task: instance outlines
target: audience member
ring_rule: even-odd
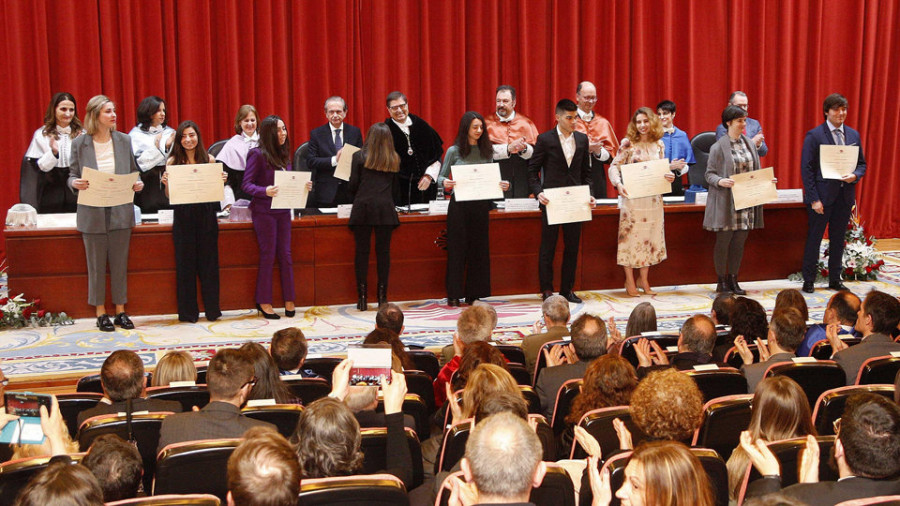
[[[838,325],[832,324],[827,329],[827,336],[834,352],[833,358],[845,371],[848,385],[854,384],[863,362],[870,358],[887,355],[895,351],[900,351],[900,343],[895,343],[891,337],[892,332],[900,322],[900,302],[896,297],[880,291],[873,290],[868,293],[862,303],[859,312],[855,328],[862,334],[862,341],[857,345],[850,347],[838,337]]]
[[[703,397],[695,381],[689,376],[670,368],[652,372],[638,384],[631,397],[631,406],[632,418],[636,425],[646,436],[648,440],[670,440],[683,442],[690,444],[694,432],[700,425],[703,406]],[[617,432],[627,432],[623,425],[617,424]],[[630,448],[630,445],[619,445],[623,448]]]
[[[348,395],[343,401],[353,413],[357,420],[361,428],[375,428],[386,427],[385,413],[377,411],[378,403],[378,386],[370,386],[354,385],[349,388]],[[415,419],[410,415],[404,413],[403,418],[404,426],[413,430],[417,430]]]
[[[197,370],[192,357],[187,351],[172,351],[165,354],[158,362],[151,381],[151,386],[155,387],[160,386],[168,386],[173,382],[189,381],[196,382],[197,378]]]
[[[462,390],[467,385],[469,376],[480,364],[493,364],[501,367],[507,370],[507,361],[504,355],[495,347],[483,341],[476,341],[466,346],[462,356],[458,370],[454,374],[451,379],[450,385],[452,391]]]
[[[810,326],[803,341],[797,351],[797,356],[809,356],[815,343],[827,339],[826,332],[828,325],[839,325],[838,335],[846,337],[862,337],[854,328],[861,303],[860,298],[848,290],[840,290],[833,294],[829,300],[823,315],[823,323]]]
[[[586,412],[596,409],[617,406],[626,406],[630,404],[632,394],[638,383],[634,367],[625,359],[619,355],[607,354],[592,362],[585,373],[581,392],[575,397],[565,421],[570,425],[577,424]]]
[[[391,330],[376,328],[367,335],[363,342],[365,345],[382,343],[390,345],[392,352],[392,369],[399,372],[416,369],[415,363],[406,351],[405,347],[399,338],[399,335]]]
[[[542,317],[533,324],[531,335],[527,336],[522,340],[521,345],[526,361],[526,369],[530,372],[535,371],[536,364],[541,347],[548,342],[561,340],[570,334],[567,326],[570,316],[569,304],[565,297],[558,295],[552,295],[543,301],[541,309]]]
[[[507,370],[500,366],[483,362],[471,372],[466,388],[462,392],[462,405],[457,404],[456,399],[448,389],[448,403],[452,416],[452,423],[457,423],[465,419],[470,418],[481,409],[481,405],[488,399],[501,393],[505,394],[523,396],[515,380]]]
[[[539,374],[535,389],[540,399],[543,412],[548,419],[552,416],[557,394],[562,384],[571,379],[582,378],[591,362],[607,352],[607,328],[603,320],[596,316],[585,313],[574,320],[570,327],[571,339],[571,344],[564,346],[557,346],[548,351],[544,350],[547,366]]]
[[[128,350],[116,350],[104,362],[101,368],[100,376],[104,397],[95,407],[79,412],[77,419],[79,427],[85,420],[95,416],[126,412],[128,408],[128,401],[131,400],[131,411],[168,412],[178,413],[182,411],[181,402],[146,398],[146,379],[142,360],[135,352]]]
[[[44,407],[40,407],[41,429],[45,437],[43,442],[39,444],[13,444],[11,448],[13,452],[10,460],[74,453],[79,452],[79,445],[77,441],[73,441],[60,411],[57,398],[54,394],[51,399],[51,408],[49,412]],[[0,430],[9,421],[19,418],[13,415],[4,415],[0,424]]]
[[[657,319],[655,309],[651,303],[647,302],[641,302],[633,308],[629,316],[626,327],[625,338],[641,335],[644,332],[654,332],[658,330],[657,323]]]
[[[445,384],[449,382],[453,374],[459,367],[460,361],[466,345],[478,341],[490,341],[492,329],[492,314],[481,306],[472,306],[462,311],[457,320],[457,330],[454,334],[453,343],[454,355],[452,359],[443,366],[434,382],[435,404],[439,407],[445,402]]]
[[[673,367],[679,370],[690,370],[696,365],[710,364],[714,362],[712,353],[716,340],[715,325],[709,317],[704,315],[694,315],[683,323],[677,344],[678,352],[670,362],[661,348],[656,342],[641,338],[634,347],[639,363],[637,370],[638,377],[642,378],[654,370]]]
[[[91,472],[80,464],[71,464],[67,456],[60,459],[51,460],[47,468],[35,475],[20,492],[15,502],[15,506],[100,506],[104,504],[103,493],[97,480]]]
[[[734,305],[735,299],[732,293],[721,293],[716,296],[713,302],[710,316],[716,326],[718,331],[726,326],[730,325],[731,321],[730,316]]]
[[[254,375],[254,366],[247,354],[235,349],[220,349],[209,362],[207,374],[207,387],[210,394],[210,402],[200,410],[172,415],[165,418],[161,426],[158,451],[171,444],[206,439],[241,437],[247,430],[255,426],[275,427],[269,423],[245,417],[240,412],[241,407],[249,397],[251,390],[258,380]]]
[[[490,321],[489,325],[490,329],[489,332],[492,334],[498,323],[498,316],[495,308],[488,303],[481,300],[476,300],[470,306],[477,306],[486,310],[489,314]],[[455,349],[452,343],[443,347],[439,355],[439,360],[441,367],[442,367],[452,360],[455,354]]]
[[[228,506],[295,506],[300,489],[301,474],[300,465],[289,442],[277,432],[263,428],[254,428],[247,431],[244,439],[236,448],[228,460],[227,469],[227,479],[228,487],[227,502]]]
[[[799,473],[800,482],[783,489],[783,493],[808,504],[823,505],[833,505],[855,499],[900,494],[900,482],[896,478],[900,472],[900,407],[877,394],[865,393],[853,395],[849,398],[842,416],[836,424],[836,436],[831,457],[837,468],[839,481],[818,481],[819,456],[818,445],[813,437],[808,436],[806,453],[801,462]],[[753,440],[748,430],[741,434],[741,446],[763,478],[751,484],[748,490],[748,498],[781,490],[780,467],[778,460],[760,439]]]
[[[379,306],[375,319],[375,324],[376,328],[385,329],[393,331],[399,335],[402,335],[404,328],[404,315],[401,309],[397,304],[388,302]]]
[[[103,493],[103,501],[108,502],[117,501],[136,497],[138,493],[144,471],[142,458],[136,447],[115,434],[103,434],[94,440],[82,461],[82,465],[89,469],[97,479]]]
[[[308,350],[307,341],[302,331],[296,327],[289,327],[275,332],[270,346],[269,351],[282,376],[298,376],[304,378],[318,378],[317,374],[311,370],[302,368],[306,358]]]
[[[789,362],[796,356],[795,351],[803,339],[806,326],[800,311],[792,307],[780,309],[774,314],[768,330],[768,336],[766,345],[760,340],[755,341],[759,352],[759,363],[753,363],[753,355],[744,336],[738,336],[734,341],[735,346],[743,362],[741,369],[747,379],[749,392],[754,392],[770,366],[776,363]]]
[[[801,292],[795,289],[784,289],[779,292],[776,297],[775,305],[773,309],[773,316],[780,310],[787,308],[796,308],[800,313],[804,322],[809,321],[809,315],[807,303]]]
[[[278,404],[301,404],[301,400],[296,397],[282,380],[278,369],[272,357],[264,347],[258,343],[252,342],[247,342],[238,349],[253,363],[255,382],[246,400],[265,400],[272,399]]]
[[[748,342],[754,342],[758,339],[765,339],[768,333],[768,320],[765,310],[758,301],[745,297],[736,297],[730,313],[731,329],[729,336],[718,341],[713,351],[713,359],[719,362],[723,362],[725,356],[733,345],[733,340],[742,335]]]
[[[793,380],[785,376],[774,376],[760,381],[752,402],[751,419],[747,430],[754,441],[759,439],[769,442],[817,434],[813,424],[808,401],[802,388]],[[750,463],[747,453],[739,445],[733,452],[727,462],[730,498],[736,501],[743,478]]]

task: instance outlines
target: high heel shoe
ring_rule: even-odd
[[[274,313],[270,313],[263,311],[259,303],[256,303],[256,308],[258,312],[258,316],[260,313],[265,319],[270,320],[276,320],[281,318],[278,314]]]
[[[651,287],[648,285],[646,286],[642,286],[641,289],[646,295],[655,295],[658,293],[654,291],[653,291]]]
[[[294,317],[296,313],[296,309],[289,310],[285,309],[285,316],[290,318]]]
[[[640,297],[640,293],[638,292],[636,287],[635,286],[634,291],[629,290],[629,286],[626,282],[625,287],[626,295],[630,297]]]

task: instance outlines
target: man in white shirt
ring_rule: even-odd
[[[347,182],[333,177],[343,146],[348,144],[361,148],[363,144],[363,137],[359,128],[344,122],[347,112],[346,102],[340,96],[332,96],[327,99],[324,106],[326,119],[328,123],[312,130],[308,144],[307,163],[313,183],[312,200],[306,207],[335,207],[340,204],[347,204],[351,202],[346,188]]]

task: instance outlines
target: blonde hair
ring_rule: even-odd
[[[152,377],[151,386],[167,386],[174,381],[197,381],[197,369],[190,354],[184,351],[173,351],[165,354],[159,361]]]
[[[650,505],[670,505],[711,506],[715,504],[707,475],[697,457],[682,443],[670,441],[647,442],[638,447],[632,455],[631,460],[642,465],[646,493],[645,502]]]
[[[86,106],[85,119],[85,130],[87,134],[92,136],[99,132],[99,116],[104,106],[113,101],[104,95],[96,95],[90,99]]]
[[[512,375],[502,367],[492,364],[482,363],[476,367],[469,377],[462,398],[462,407],[464,418],[470,418],[487,399],[501,393],[506,393],[523,398],[521,391]]]
[[[633,144],[641,141],[639,132],[638,134],[636,123],[638,115],[643,114],[647,116],[650,124],[650,129],[648,133],[649,141],[656,142],[662,138],[664,133],[661,121],[654,111],[647,107],[641,107],[634,112],[628,124],[626,132],[626,136]]]

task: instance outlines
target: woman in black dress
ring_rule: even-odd
[[[363,149],[353,155],[349,185],[349,191],[354,203],[348,224],[353,231],[356,245],[355,268],[358,292],[357,309],[363,311],[367,309],[367,278],[371,236],[374,230],[377,262],[377,296],[379,305],[387,303],[387,284],[390,267],[390,243],[393,230],[400,224],[392,197],[396,173],[399,169],[399,158],[394,149],[392,137],[388,126],[382,123],[376,123],[369,128]]]

